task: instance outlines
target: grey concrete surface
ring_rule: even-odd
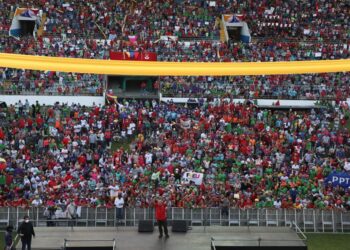
[[[218,244],[254,245],[258,245],[258,239],[262,238],[261,245],[282,245],[287,246],[291,245],[296,246],[300,246],[304,244],[294,232],[288,228],[256,227],[228,227],[213,226],[209,227],[194,227],[186,233],[172,233],[169,226],[170,239],[163,238],[159,240],[157,227],[153,233],[138,233],[137,228],[131,227],[108,228],[104,227],[77,227],[73,229],[65,227],[55,227],[49,228],[43,227],[35,228],[37,237],[33,239],[32,248],[37,250],[46,249],[62,249],[64,243],[64,239],[73,240],[82,240],[79,242],[69,242],[70,246],[111,246],[113,242],[96,242],[93,240],[109,240],[116,239],[116,245],[118,250],[130,249],[135,250],[189,250],[210,250],[211,238]],[[20,242],[16,249],[20,249]]]

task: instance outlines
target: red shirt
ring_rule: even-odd
[[[105,134],[105,138],[107,139],[111,139],[111,131],[106,131]]]
[[[69,137],[64,137],[63,141],[62,142],[66,147],[68,145],[70,140]]]
[[[50,187],[54,188],[52,187],[57,186],[57,184],[55,180],[50,180],[48,183],[49,187]]]
[[[20,118],[18,122],[18,126],[21,130],[22,129],[25,127],[25,120],[22,118]]]
[[[0,138],[2,141],[5,137],[5,135],[2,129],[0,127]]]
[[[27,121],[28,126],[32,126],[33,124],[33,122],[31,118],[28,118]]]
[[[36,122],[38,126],[41,126],[43,123],[43,119],[39,116],[36,118]]]
[[[156,200],[155,205],[155,215],[157,220],[161,221],[165,221],[167,216],[166,215],[166,204],[163,202],[157,202]]]

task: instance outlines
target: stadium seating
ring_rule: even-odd
[[[332,171],[347,171],[347,162],[349,133],[345,127],[349,111],[348,105],[339,106],[335,109],[326,109],[298,112],[259,110],[251,104],[205,103],[200,107],[185,108],[171,103],[165,104],[134,102],[89,108],[76,105],[70,106],[58,104],[53,107],[44,107],[38,104],[31,106],[25,103],[2,109],[2,127],[0,131],[0,144],[1,156],[6,162],[1,171],[3,191],[0,200],[1,206],[31,206],[38,194],[43,204],[55,204],[62,199],[74,199],[78,205],[113,207],[108,188],[116,185],[125,196],[127,206],[149,207],[151,195],[155,193],[165,194],[171,206],[191,208],[217,206],[228,196],[231,207],[252,207],[313,208],[349,208],[349,190],[322,183]],[[130,151],[120,148],[112,154],[108,149],[114,133],[120,133],[123,140],[136,137],[130,146]],[[189,171],[203,173],[205,180],[201,185],[180,184],[182,174]],[[191,127],[183,128],[185,121],[190,121]],[[109,181],[115,177],[115,185]]]
[[[69,106],[61,103],[48,107],[38,103],[30,106],[24,95],[103,95],[104,77],[95,75],[29,71],[2,68],[0,76],[0,94],[23,94],[23,101],[0,109],[0,187],[0,206],[65,206],[70,199],[80,206],[101,207],[101,211],[114,206],[110,191],[116,189],[124,195],[126,207],[151,207],[156,194],[165,196],[170,207],[193,208],[220,207],[225,204],[237,208],[289,208],[350,209],[350,189],[334,185],[326,178],[333,174],[349,174],[350,143],[349,124],[350,110],[345,101],[349,96],[349,73],[262,76],[220,77],[160,77],[159,82],[163,96],[174,97],[208,97],[196,107],[151,101],[127,101],[88,108],[77,104]],[[178,0],[158,1],[154,0],[114,1],[101,0],[75,1],[63,5],[61,1],[9,0],[0,2],[0,52],[65,57],[110,59],[110,50],[130,52],[144,51],[155,52],[159,61],[189,61],[210,62],[322,60],[327,59],[349,59],[349,4],[345,1],[335,0],[313,1],[300,0],[282,1]],[[16,39],[8,35],[16,6],[32,6],[45,12],[42,37],[34,38],[29,36]],[[309,111],[271,110],[260,109],[250,102],[236,104],[223,101],[222,97],[249,99],[261,98],[334,101],[332,108],[320,107]],[[221,15],[226,13],[241,14],[249,26],[253,38],[250,43],[220,41]],[[198,185],[182,182],[182,174],[193,172],[203,175],[203,182]],[[129,147],[112,149],[114,134],[121,145],[131,142]],[[229,225],[238,223],[236,214],[228,214]],[[315,226],[314,220],[306,218],[304,226]],[[203,223],[202,214],[193,214],[197,222]],[[105,217],[95,223],[107,224]],[[254,224],[258,219],[250,217],[249,223]],[[275,224],[273,215],[268,223]]]

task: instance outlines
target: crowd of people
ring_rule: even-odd
[[[199,98],[232,97],[232,98],[253,99],[269,98],[272,99],[298,99],[321,100],[334,100],[338,101],[345,100],[350,94],[348,85],[350,74],[346,73],[336,73],[332,74],[314,74],[296,75],[288,76],[284,75],[268,76],[247,76],[225,77],[160,77],[161,92],[163,97],[176,97]]]
[[[154,197],[162,196],[170,207],[198,208],[203,207],[218,207],[225,203],[231,207],[248,208],[253,207],[343,209],[350,209],[350,189],[327,182],[326,177],[332,173],[349,173],[350,137],[348,126],[350,110],[346,103],[342,103],[331,109],[301,111],[260,109],[251,103],[233,103],[220,100],[200,103],[196,106],[146,101],[131,100],[105,106],[97,105],[90,108],[77,104],[69,106],[58,103],[51,107],[42,106],[38,103],[31,105],[27,102],[19,108],[12,106],[1,109],[0,156],[7,162],[0,164],[1,206],[62,206],[73,200],[77,206],[104,206],[112,208],[116,197],[123,198],[125,207],[149,207]],[[187,172],[203,174],[203,182],[184,181],[183,176]],[[124,145],[129,141],[131,146],[112,148],[118,145]]]
[[[195,38],[207,38],[218,36],[220,26],[217,19],[223,14],[239,14],[242,19],[248,23],[252,34],[257,37],[275,37],[277,33],[284,38],[289,38],[338,41],[344,42],[348,40],[349,18],[348,14],[349,8],[348,3],[340,0],[310,1],[305,0],[301,1],[296,0],[285,2],[273,0],[255,1],[207,0],[169,0],[159,1],[151,0],[145,1],[137,0],[132,2],[124,1],[99,1],[93,0],[88,2],[74,1],[65,2],[60,0],[51,0],[45,1],[39,0],[23,1],[25,0],[15,1],[12,0],[0,3],[3,14],[1,21],[1,29],[8,30],[11,23],[11,13],[18,7],[27,7],[41,9],[46,16],[43,29],[48,33],[57,36],[64,34],[68,36],[76,36],[88,38],[101,38],[134,35],[139,35],[139,39],[157,38],[161,35],[168,35]]]
[[[261,1],[195,0],[129,1],[75,1],[65,2],[56,0],[46,1],[33,0],[29,1],[8,1],[0,3],[1,10],[0,29],[0,52],[52,56],[103,59],[110,59],[110,51],[143,51],[156,52],[158,61],[244,62],[313,60],[336,59],[349,59],[349,6],[346,2],[337,0],[315,1],[290,1],[286,2],[265,0]],[[316,99],[325,91],[327,96],[334,97],[336,91],[341,92],[349,86],[348,73],[343,74],[306,76],[296,80],[294,76],[273,78],[272,82],[264,77],[257,81],[257,85],[267,85],[262,87],[249,83],[253,81],[249,78],[241,78],[232,82],[235,86],[233,95],[256,96],[263,97]],[[5,83],[1,80],[0,87],[5,94],[27,94],[29,88],[31,93],[44,94],[60,93],[73,95],[78,94],[101,94],[100,83],[92,76],[84,76],[84,81],[79,81],[76,87],[70,87],[77,77],[73,77],[71,82],[59,83],[56,77],[32,80],[32,76],[37,76],[37,72],[10,71],[14,77]],[[43,36],[36,38],[28,36],[17,40],[4,34],[9,30],[16,7],[39,8],[45,17],[42,24]],[[223,42],[219,40],[221,14],[236,14],[248,24],[252,40],[249,44],[236,41]],[[169,88],[162,88],[172,96],[182,96],[190,89],[198,90],[198,82],[194,83],[188,77],[167,79],[164,86],[175,85],[179,92],[169,92]],[[214,80],[203,82],[212,89],[206,92],[220,92],[225,86],[227,81]],[[18,76],[22,76],[20,87],[16,86]],[[296,82],[295,86],[291,87],[287,84]],[[341,82],[336,81],[340,76]],[[179,85],[185,83],[184,87]]]
[[[12,21],[12,17],[16,7],[27,7],[41,9],[45,17],[42,24],[44,32],[41,38],[36,42],[30,37],[23,38],[18,41],[2,35],[1,44],[2,51],[17,53],[77,57],[108,58],[108,49],[144,50],[157,51],[159,60],[182,61],[186,60],[205,61],[268,61],[291,60],[348,58],[349,54],[349,6],[346,2],[337,0],[315,1],[290,1],[286,2],[265,0],[266,1],[245,1],[241,2],[224,0],[207,1],[199,0],[134,1],[130,3],[126,1],[115,2],[107,1],[91,1],[87,2],[77,1],[64,2],[55,0],[47,1],[36,0],[28,1],[7,1],[0,4],[2,13],[0,23],[0,30],[8,31]],[[253,41],[249,44],[231,43],[227,44],[219,41],[221,14],[236,14],[248,24]],[[109,40],[108,45],[96,45],[96,40]],[[165,40],[159,39],[163,36],[172,37]],[[133,41],[128,37],[133,35]]]
[[[19,70],[10,68],[0,68],[0,94],[13,95],[19,94],[22,95],[76,95],[102,95],[105,78],[104,76],[100,75],[79,74],[48,71],[45,72],[41,71]]]
[[[161,85],[160,91],[164,97],[210,98],[219,97],[228,97],[246,99],[259,99],[261,98],[284,99],[335,100],[339,102],[346,99],[349,95],[349,73],[330,73],[328,74],[311,74],[287,76],[286,75],[268,76],[247,76],[225,77],[215,77],[211,76],[203,77],[161,77],[155,81],[153,85]],[[80,74],[56,72],[45,72],[25,70],[19,70],[7,68],[0,71],[0,94],[11,95],[26,95],[30,94],[39,95],[102,95],[104,90],[105,77],[101,75]]]
[[[0,164],[0,206],[63,206],[74,201],[77,206],[136,207],[149,207],[156,196],[164,197],[169,207],[197,208],[226,206],[242,208],[259,207],[290,208],[350,209],[350,190],[324,181],[332,173],[350,173],[350,134],[348,128],[350,113],[348,105],[343,102],[349,95],[349,72],[341,73],[275,76],[207,77],[161,77],[157,82],[164,97],[209,97],[200,101],[197,106],[131,100],[103,106],[95,105],[90,108],[76,104],[70,106],[58,103],[53,106],[31,105],[26,100],[0,110],[0,158],[5,159]],[[288,1],[272,0],[250,1],[212,0],[81,1],[43,0],[0,1],[0,52],[63,57],[110,59],[110,51],[142,51],[155,52],[159,61],[242,62],[248,61],[257,62],[338,59],[348,59],[350,55],[349,2],[338,0],[294,0]],[[0,68],[0,94],[70,95],[103,95],[104,77],[95,75],[32,71]],[[225,101],[220,97],[251,99],[259,98],[294,99],[336,99],[335,108],[304,111],[260,109],[249,102],[237,103]],[[43,36],[36,38],[28,36],[17,40],[7,35],[16,7],[39,8],[43,14]],[[252,38],[250,43],[235,41],[223,42],[219,40],[222,14],[237,14],[248,24]],[[186,172],[204,175],[201,183],[187,182],[182,178]],[[120,147],[126,142],[130,142],[130,147]]]

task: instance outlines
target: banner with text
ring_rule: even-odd
[[[330,173],[326,179],[325,178],[325,183],[327,183],[331,182],[333,186],[338,186],[338,185],[343,187],[346,188],[350,187],[350,175],[349,175],[345,173]]]

